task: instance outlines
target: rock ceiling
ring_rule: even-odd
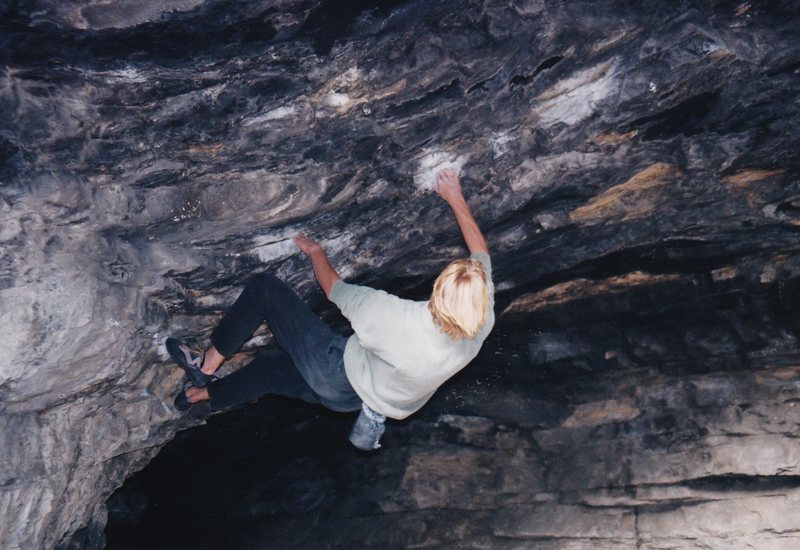
[[[657,418],[640,416],[668,403],[701,413],[712,406],[688,399],[680,388],[694,374],[724,373],[700,382],[718,409],[735,396],[774,408],[795,398],[797,323],[794,319],[800,269],[800,13],[794,3],[519,1],[383,2],[177,0],[164,2],[22,0],[0,4],[0,323],[5,337],[0,353],[1,540],[22,547],[52,547],[91,522],[103,526],[105,498],[179,430],[203,416],[180,417],[169,406],[181,375],[168,367],[163,342],[168,334],[205,336],[249,272],[268,270],[289,281],[333,323],[342,324],[315,287],[310,270],[289,240],[300,229],[320,238],[345,278],[421,298],[441,266],[463,251],[456,228],[428,186],[437,167],[455,164],[492,249],[506,352],[497,352],[521,384],[493,398],[493,408],[467,398],[467,416],[446,420],[460,427],[468,416],[545,430],[536,441],[553,452],[569,447],[565,430],[641,425],[653,455],[638,447],[608,454],[605,464],[636,456],[626,474],[603,487],[733,474],[767,476],[798,473],[786,425],[760,424],[748,449],[785,449],[749,462],[736,459],[735,447],[715,464],[657,478],[655,465],[665,451]],[[595,487],[605,471],[567,460],[555,474],[551,492]],[[425,510],[446,496],[425,495],[425,456],[411,453],[398,475]],[[709,446],[724,448],[746,409],[717,432],[689,413],[678,423]],[[538,536],[542,528],[506,509],[494,529],[496,539]],[[535,389],[550,376],[564,398],[543,407]],[[565,384],[564,374],[603,376],[600,386]],[[451,413],[447,391],[420,422]],[[480,439],[481,426],[464,428]],[[659,397],[659,383],[674,389]]]

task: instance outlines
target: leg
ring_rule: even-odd
[[[320,398],[322,403],[336,410],[357,410],[360,403],[345,374],[342,359],[345,340],[326,325],[313,312],[289,287],[272,275],[262,274],[252,277],[240,296],[217,327],[211,337],[214,348],[223,356],[230,356],[249,338],[262,321],[266,321],[279,346],[287,352],[302,377]]]
[[[226,358],[234,354],[252,335],[265,318],[270,305],[268,301],[255,299],[263,295],[270,285],[274,284],[270,279],[277,279],[267,274],[252,276],[233,305],[226,313],[211,335],[211,344],[205,353],[201,370],[204,374],[211,375],[218,370]]]
[[[259,274],[250,278],[239,296],[212,333],[211,340],[214,348],[224,357],[228,357],[232,355],[249,339],[260,324],[266,320],[270,324],[270,313],[282,308],[287,300],[286,295],[292,295],[296,301],[301,301],[288,287],[274,276],[267,274]]]
[[[282,350],[274,348],[261,353],[252,361],[235,372],[203,388],[195,388],[199,397],[205,396],[210,399],[212,410],[220,410],[249,402],[265,395],[277,395],[296,398],[315,404],[320,404],[320,400],[299,373],[292,363],[290,356]],[[187,396],[191,402],[193,397],[187,390]]]
[[[219,352],[213,344],[206,350],[203,359],[203,365],[200,371],[207,375],[212,375],[217,371],[226,358],[221,354]]]

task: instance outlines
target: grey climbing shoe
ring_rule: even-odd
[[[183,368],[188,378],[195,387],[204,387],[215,378],[214,375],[207,375],[201,371],[204,358],[204,351],[194,349],[183,342],[175,338],[168,338],[166,342],[166,347],[169,354],[176,363]]]

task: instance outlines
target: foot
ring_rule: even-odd
[[[214,375],[206,374],[201,371],[203,364],[205,354],[203,351],[192,348],[176,338],[168,338],[166,342],[166,347],[169,354],[176,363],[183,368],[190,382],[196,387],[203,387],[214,379]]]
[[[187,382],[182,388],[176,396],[174,400],[174,405],[177,410],[182,411],[188,410],[193,405],[202,401],[208,400],[209,396],[207,388],[198,388]]]
[[[193,404],[188,398],[186,394],[187,389],[193,387],[190,383],[184,386],[183,386],[176,396],[174,400],[174,407],[179,411],[185,411],[189,409]]]

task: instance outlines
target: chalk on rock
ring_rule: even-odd
[[[431,190],[436,180],[436,174],[441,170],[449,168],[453,168],[460,173],[462,166],[468,161],[468,156],[464,155],[458,155],[444,151],[436,150],[427,153],[418,160],[417,172],[413,176],[415,185],[421,190]]]

